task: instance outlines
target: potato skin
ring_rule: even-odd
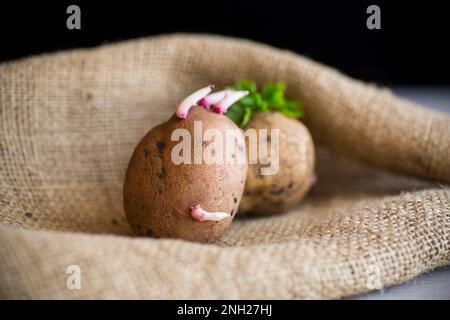
[[[237,129],[236,125],[225,116],[208,111],[201,107],[196,106],[191,109],[187,118],[183,120],[174,115],[171,119],[149,131],[136,147],[129,164],[124,185],[124,209],[134,232],[138,235],[145,236],[177,238],[202,242],[212,242],[223,234],[230,225],[237,211],[244,188],[248,164],[242,164],[181,164],[177,165],[172,162],[171,155],[172,148],[180,142],[171,140],[171,135],[174,129],[185,128],[189,130],[192,136],[191,154],[193,158],[194,121],[202,121],[203,132],[209,128],[216,128],[225,136],[225,129]],[[232,213],[231,217],[218,222],[210,221],[197,221],[192,218],[190,208],[199,203],[206,211],[219,211]]]
[[[260,175],[260,164],[251,164],[250,163],[243,197],[239,209],[240,214],[249,214],[249,213],[262,215],[279,213],[297,204],[304,196],[311,187],[311,179],[314,174],[315,152],[312,138],[308,130],[300,121],[288,118],[277,112],[257,113],[248,124],[245,128],[263,129],[267,129],[270,135],[270,129],[280,129],[279,142],[279,171],[274,175]],[[268,146],[270,149],[270,141],[268,141]]]

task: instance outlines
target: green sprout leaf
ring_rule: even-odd
[[[240,80],[236,85],[236,86],[230,88],[237,90],[246,90],[250,92],[250,94],[258,92],[257,91],[257,87],[255,82],[246,80]]]
[[[242,125],[242,127],[246,125],[249,121],[251,117],[252,113],[251,109],[250,108],[246,108],[244,111],[244,115],[240,124],[241,127]]]
[[[244,116],[244,111],[242,107],[236,104],[235,104],[229,108],[226,114],[230,119],[238,125],[240,126],[243,118]]]
[[[303,105],[301,102],[292,100],[286,100],[285,97],[286,84],[281,82],[273,83],[266,83],[263,87],[262,91],[258,92],[256,83],[253,81],[245,80],[241,80],[234,86],[228,87],[228,89],[237,90],[245,90],[249,91],[249,95],[243,98],[231,106],[226,115],[238,125],[238,126],[243,127],[249,122],[253,114],[259,112],[266,112],[270,110],[277,111],[290,118],[299,118],[303,116]]]

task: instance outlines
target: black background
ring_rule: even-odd
[[[284,0],[262,1],[151,1],[68,1],[18,1],[0,4],[0,61],[15,59],[34,54],[76,47],[87,47],[132,38],[171,32],[191,32],[214,33],[248,38],[293,50],[335,67],[355,77],[385,85],[413,84],[428,85],[450,85],[450,51],[447,43],[450,37],[450,14],[443,2],[433,1],[414,2],[398,1],[291,1]],[[67,8],[72,3],[81,7],[81,30],[68,30],[66,26]],[[381,7],[381,30],[370,30],[366,28],[367,8],[371,3]]]

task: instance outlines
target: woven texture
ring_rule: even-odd
[[[450,263],[450,141],[450,118],[394,96],[389,91],[351,79],[332,69],[295,54],[247,41],[214,36],[172,35],[131,41],[92,49],[78,50],[29,58],[0,65],[0,298],[336,298],[368,291],[376,285],[384,287],[403,282],[431,269]],[[319,182],[299,206],[287,213],[270,217],[237,219],[227,234],[215,244],[200,244],[177,240],[132,237],[122,209],[122,189],[125,171],[134,146],[149,129],[167,119],[174,111],[175,104],[188,93],[211,82],[219,86],[235,83],[237,79],[255,79],[261,84],[268,81],[286,81],[289,97],[305,101],[305,123],[311,131],[317,148]],[[70,264],[81,267],[81,290],[66,289],[66,269]]]

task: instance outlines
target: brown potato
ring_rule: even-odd
[[[315,158],[313,140],[308,130],[300,121],[288,118],[277,112],[257,113],[248,124],[245,129],[252,128],[258,130],[267,128],[270,135],[270,129],[279,129],[279,169],[277,173],[273,175],[260,175],[261,164],[250,164],[247,177],[244,194],[239,209],[240,214],[252,213],[255,214],[272,214],[281,212],[297,204],[305,195],[315,180],[314,167]],[[267,146],[270,148],[271,143],[269,134]]]
[[[171,141],[172,132],[178,128],[185,128],[190,132],[194,141],[194,121],[201,121],[203,131],[212,128],[216,128],[225,136],[225,129],[237,129],[236,125],[225,116],[214,113],[198,106],[194,106],[190,110],[186,119],[180,119],[175,115],[166,122],[152,129],[141,141],[135,149],[127,170],[124,188],[124,206],[127,217],[136,235],[159,237],[179,238],[189,240],[207,242],[213,241],[223,234],[230,225],[237,211],[243,193],[248,166],[245,162],[241,164],[207,164],[203,162],[199,164],[175,164],[171,159],[172,148],[177,145],[179,141]],[[230,213],[230,217],[220,221],[196,221],[191,215],[191,207],[198,204],[206,210]],[[208,142],[202,142],[205,149]],[[242,142],[241,149],[246,148]],[[191,148],[192,159],[194,154]]]

